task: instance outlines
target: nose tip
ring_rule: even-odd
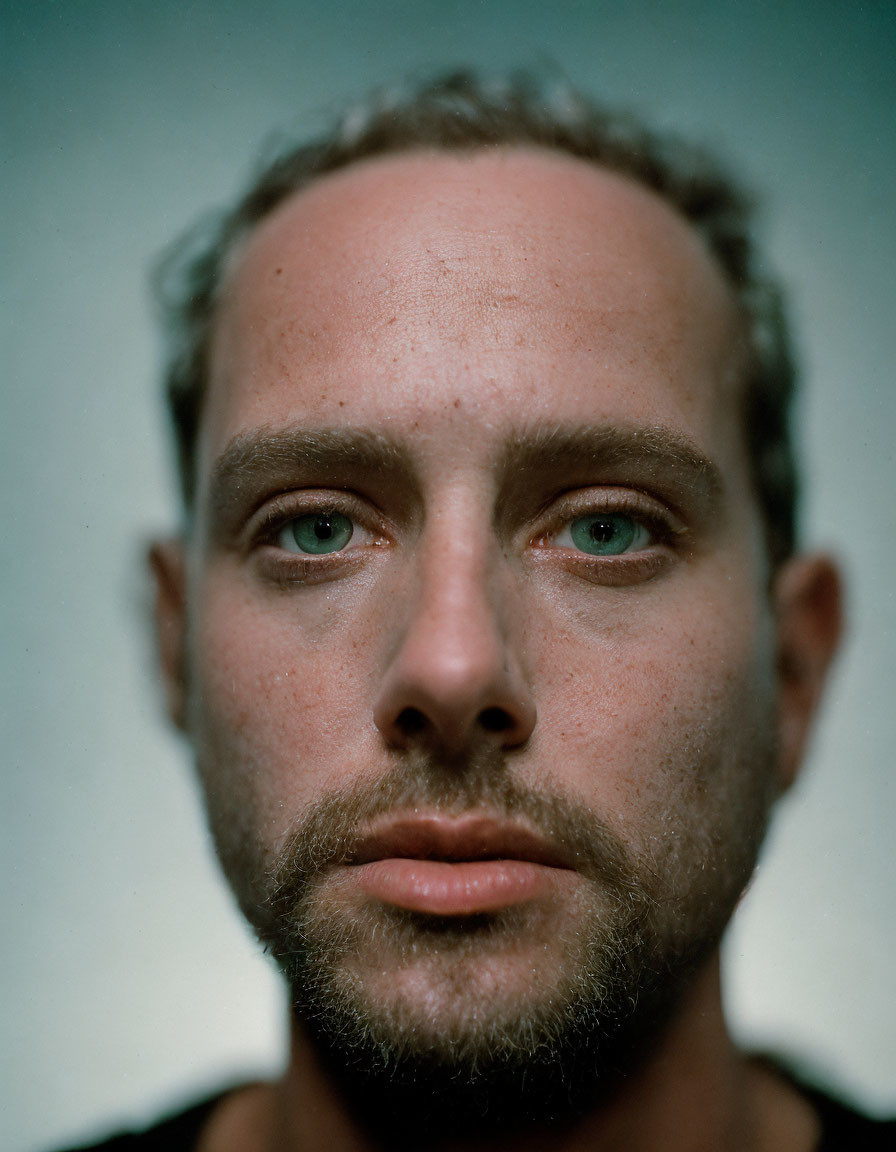
[[[529,738],[537,721],[534,703],[506,627],[478,587],[444,588],[433,597],[422,597],[412,612],[390,665],[387,669],[374,707],[374,722],[387,742],[396,748],[429,743],[455,752],[478,740],[489,740],[507,748],[522,746]]]

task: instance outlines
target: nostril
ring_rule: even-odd
[[[412,707],[406,707],[399,714],[396,720],[396,728],[406,737],[413,737],[423,732],[427,725],[426,717],[419,709]]]
[[[483,710],[479,717],[480,726],[486,731],[496,733],[505,732],[512,727],[513,721],[509,714],[503,709],[499,707],[490,707]]]

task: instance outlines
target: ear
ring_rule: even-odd
[[[821,698],[828,671],[838,646],[842,627],[842,593],[839,573],[832,560],[823,556],[797,556],[784,564],[774,579],[773,600],[776,614],[778,646],[779,752],[779,773],[783,790],[791,785],[799,770],[812,720]]]
[[[169,715],[175,725],[183,731],[185,727],[186,702],[186,567],[184,543],[180,538],[154,542],[149,549],[148,561],[155,588],[155,627],[158,658],[164,681]]]

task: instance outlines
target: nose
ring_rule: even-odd
[[[374,705],[374,721],[388,744],[396,748],[425,743],[456,754],[480,739],[489,739],[506,748],[523,745],[534,730],[536,715],[531,689],[521,667],[518,643],[512,642],[509,607],[496,574],[474,548],[437,547],[419,564],[414,591],[405,607],[399,607],[395,644]]]

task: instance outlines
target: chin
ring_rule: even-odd
[[[518,1129],[573,1124],[600,1099],[612,1094],[658,1035],[676,1002],[675,985],[687,983],[683,966],[674,977],[660,959],[649,927],[648,900],[609,901],[606,893],[584,889],[568,907],[514,908],[497,914],[457,918],[422,917],[386,908],[360,915],[311,894],[288,935],[274,951],[291,987],[297,1023],[356,1115],[391,1147],[412,1146],[423,1130],[463,1139],[474,1133],[511,1134]]]
[[[318,934],[314,966],[328,997],[340,997],[398,1046],[409,1035],[416,1045],[445,1053],[479,1050],[518,1028],[520,1022],[546,1018],[553,1007],[571,999],[584,971],[589,968],[589,943],[581,929],[581,910],[536,907],[460,917],[423,916],[391,909],[352,918],[350,946],[334,949]]]
[[[662,857],[640,856],[591,810],[565,797],[527,791],[484,761],[480,775],[434,777],[436,765],[406,766],[389,781],[324,798],[303,817],[277,857],[255,870],[254,899],[243,907],[291,987],[295,1024],[350,1109],[388,1147],[418,1147],[421,1130],[456,1138],[573,1123],[602,1099],[607,1099],[661,1041],[683,995],[714,950],[753,866],[765,808],[753,775],[740,771],[745,803],[724,808],[709,837],[703,823],[683,827]],[[548,844],[564,846],[577,865],[545,895],[470,915],[438,915],[375,898],[357,881],[358,829],[366,829],[383,813],[411,811],[416,807],[433,812],[497,814],[506,823],[525,820]],[[251,874],[235,854],[230,864],[236,876]],[[739,823],[738,837],[722,818]]]

